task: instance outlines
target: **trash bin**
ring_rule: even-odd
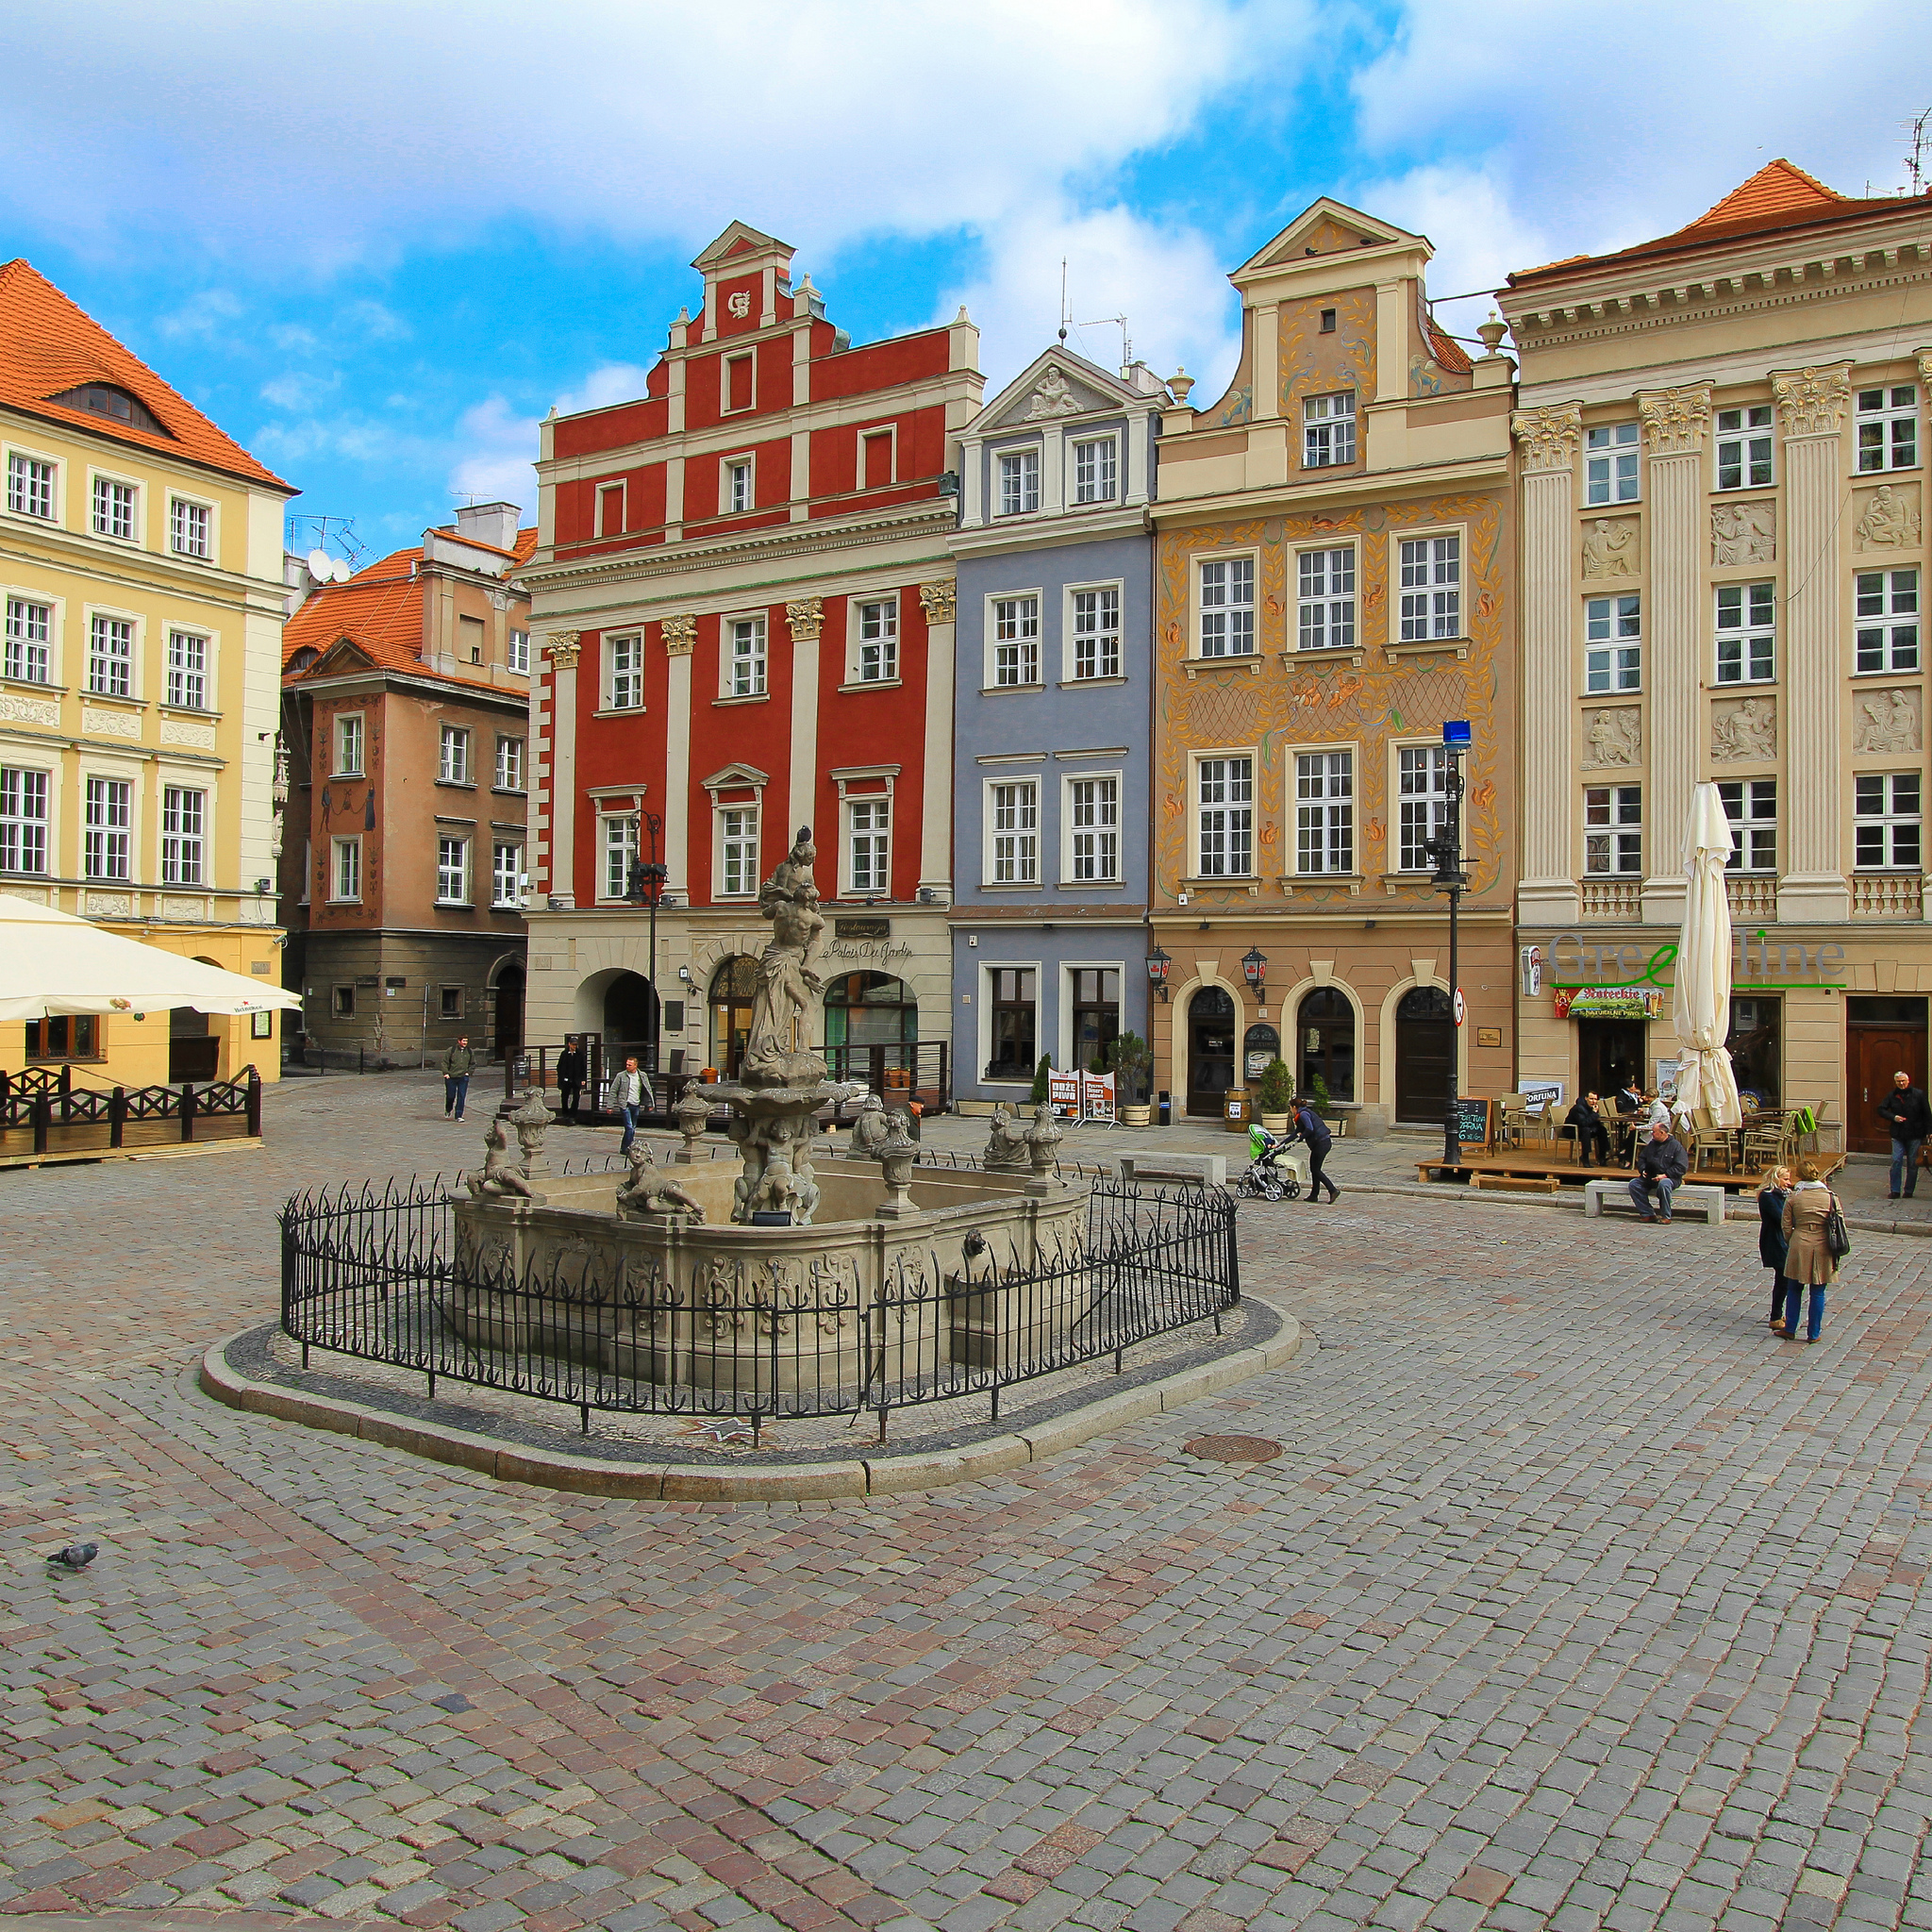
[[[1158,1125],[1165,1126],[1172,1124],[1172,1117],[1173,1109],[1171,1093],[1164,1090],[1158,1092],[1158,1097],[1156,1119]]]
[[[1224,1096],[1224,1118],[1225,1129],[1230,1132],[1245,1133],[1249,1124],[1249,1095],[1244,1087],[1227,1090]]]

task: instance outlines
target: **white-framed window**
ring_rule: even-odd
[[[510,672],[527,675],[530,667],[529,634],[527,630],[514,628],[508,631],[506,663]]]
[[[131,841],[132,781],[89,776],[85,782],[84,870],[88,879],[127,881],[131,876]]]
[[[1586,433],[1586,499],[1591,506],[1637,501],[1640,488],[1639,454],[1640,425],[1635,421],[1591,427]]]
[[[96,612],[91,614],[88,689],[91,693],[125,698],[132,697],[134,620]]]
[[[1719,684],[1769,681],[1775,677],[1775,583],[1768,582],[1718,586],[1716,592],[1716,674]]]
[[[1103,586],[1071,591],[1072,679],[1078,681],[1117,677],[1122,675],[1121,623],[1121,591],[1119,586]]]
[[[1915,569],[1857,573],[1855,581],[1857,623],[1855,665],[1858,673],[1916,671],[1920,665],[1919,612],[1920,607],[1919,572]]]
[[[495,741],[494,787],[499,791],[521,791],[525,790],[525,740],[523,736],[498,735]]]
[[[1855,865],[1859,870],[1890,869],[1917,870],[1921,863],[1922,780],[1918,771],[1890,774],[1858,774],[1855,778]]]
[[[1297,553],[1298,649],[1353,648],[1356,639],[1356,565],[1354,546],[1346,545]]]
[[[1251,877],[1254,867],[1254,759],[1250,755],[1201,758],[1197,764],[1196,782],[1199,877]]]
[[[1040,599],[1037,593],[993,599],[992,683],[997,689],[1035,686],[1041,682],[1041,628]]]
[[[1110,435],[1076,441],[1073,443],[1074,501],[1081,505],[1112,501],[1118,493],[1118,441]]]
[[[1039,879],[1039,787],[1037,779],[994,782],[989,788],[989,845],[991,882],[997,884],[1036,884]]]
[[[472,733],[470,728],[444,724],[441,728],[440,741],[439,778],[445,782],[467,784],[472,780],[471,752]]]
[[[724,807],[718,812],[720,854],[720,895],[731,897],[755,896],[758,890],[760,812],[758,805]]]
[[[362,776],[364,772],[364,720],[360,713],[338,714],[334,722],[334,758],[333,776]]]
[[[4,658],[0,658],[0,669],[8,679],[39,683],[50,682],[50,655],[53,611],[49,605],[26,598],[8,597],[7,601],[4,643]]]
[[[643,640],[641,634],[612,636],[606,640],[607,688],[606,708],[611,709],[641,708],[643,702]]]
[[[1635,874],[1641,872],[1642,817],[1641,786],[1585,787],[1585,868],[1587,874]]]
[[[767,619],[762,615],[729,620],[726,627],[728,649],[726,667],[728,694],[736,697],[759,696],[767,694],[768,656],[767,645]]]
[[[328,874],[328,896],[337,902],[361,899],[361,839],[336,839]]]
[[[725,507],[728,512],[737,513],[750,510],[754,506],[753,476],[753,460],[749,458],[729,459],[725,465]]]
[[[1860,473],[1917,467],[1918,459],[1918,397],[1915,384],[1904,384],[1858,390],[1856,409],[1857,468]]]
[[[438,837],[438,904],[468,904],[470,897],[469,884],[470,839],[462,836],[443,834]]]
[[[207,884],[205,858],[207,794],[203,790],[170,785],[163,787],[161,836],[161,883],[187,887]]]
[[[1040,452],[1031,448],[1001,453],[998,458],[999,502],[1001,516],[1011,516],[1034,512],[1040,508]]]
[[[166,672],[166,703],[173,707],[201,710],[208,708],[208,640],[205,635],[171,629],[168,640]]]
[[[855,894],[888,895],[890,891],[890,801],[882,796],[849,800],[847,806],[851,890]]]
[[[1112,882],[1120,880],[1120,780],[1113,775],[1069,778],[1066,782],[1070,873],[1075,882]]]
[[[1449,534],[1402,541],[1400,544],[1400,640],[1405,641],[1457,638],[1461,635],[1460,535]]]
[[[1717,789],[1734,835],[1734,848],[1726,870],[1754,873],[1776,873],[1777,783],[1774,778],[1720,781]]]
[[[860,602],[858,608],[858,673],[859,682],[887,682],[898,678],[898,603],[896,597]]]
[[[1446,748],[1439,744],[1398,747],[1398,870],[1405,872],[1432,871],[1436,861],[1427,845],[1441,833],[1447,817],[1450,761]]]
[[[1206,560],[1198,565],[1199,655],[1207,658],[1253,655],[1255,648],[1255,560],[1251,556]]]
[[[0,873],[43,874],[48,871],[49,775],[44,770],[0,766]]]
[[[1312,468],[1350,464],[1356,460],[1356,394],[1353,391],[1305,397],[1303,404],[1304,432],[1304,467]]]
[[[8,508],[10,512],[50,521],[55,517],[56,463],[16,451],[9,451],[8,457]]]
[[[170,543],[175,554],[207,559],[211,557],[212,510],[208,505],[179,497],[171,497],[169,506]]]
[[[1349,874],[1354,870],[1353,824],[1353,750],[1296,754],[1296,870],[1299,874]]]
[[[514,908],[522,905],[523,847],[514,841],[497,841],[492,843],[492,890],[491,904],[493,908]]]
[[[134,484],[96,475],[92,480],[92,519],[93,533],[119,541],[134,541],[136,534],[137,509],[137,488]]]
[[[1591,693],[1640,690],[1641,680],[1641,601],[1639,593],[1586,598],[1586,691]]]
[[[1716,462],[1716,489],[1723,491],[1769,486],[1773,480],[1773,412],[1769,404],[1717,411],[1714,443]]]
[[[608,900],[622,900],[628,890],[630,868],[639,853],[639,829],[636,815],[625,813],[606,815],[602,819],[602,896]]]

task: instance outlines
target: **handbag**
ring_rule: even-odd
[[[1845,1258],[1852,1250],[1848,1231],[1834,1191],[1831,1195],[1831,1206],[1824,1224],[1824,1240],[1828,1253],[1835,1262]]]

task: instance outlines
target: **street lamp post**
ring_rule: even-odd
[[[1452,1167],[1460,1167],[1458,1068],[1461,1029],[1458,944],[1458,902],[1469,882],[1460,857],[1461,812],[1465,788],[1461,758],[1471,745],[1471,727],[1466,721],[1446,721],[1441,730],[1445,759],[1445,811],[1440,834],[1426,845],[1437,865],[1432,885],[1447,894],[1449,904],[1448,973],[1451,990],[1452,1025],[1444,1129],[1444,1161]]]
[[[669,868],[659,860],[658,844],[663,824],[661,815],[639,813],[637,822],[648,832],[651,857],[647,864],[633,858],[627,879],[626,900],[646,906],[649,915],[649,982],[653,1002],[650,1016],[650,1036],[646,1042],[647,1070],[655,1076],[658,1073],[661,1004],[656,978],[658,909],[662,901]]]

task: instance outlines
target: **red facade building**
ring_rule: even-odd
[[[581,1031],[655,1047],[665,1073],[735,1065],[750,1006],[750,963],[766,941],[757,891],[804,824],[813,827],[830,929],[822,1044],[885,1049],[869,1062],[913,1065],[912,1044],[949,1039],[950,766],[953,674],[956,435],[980,402],[976,329],[967,321],[855,348],[808,278],[792,287],[790,246],[736,223],[694,261],[704,279],[701,308],[680,313],[640,399],[544,422],[540,466],[540,546],[527,575],[540,649],[529,999],[533,1043]],[[665,873],[653,961],[647,914],[625,898],[632,860],[652,858],[654,835]]]

